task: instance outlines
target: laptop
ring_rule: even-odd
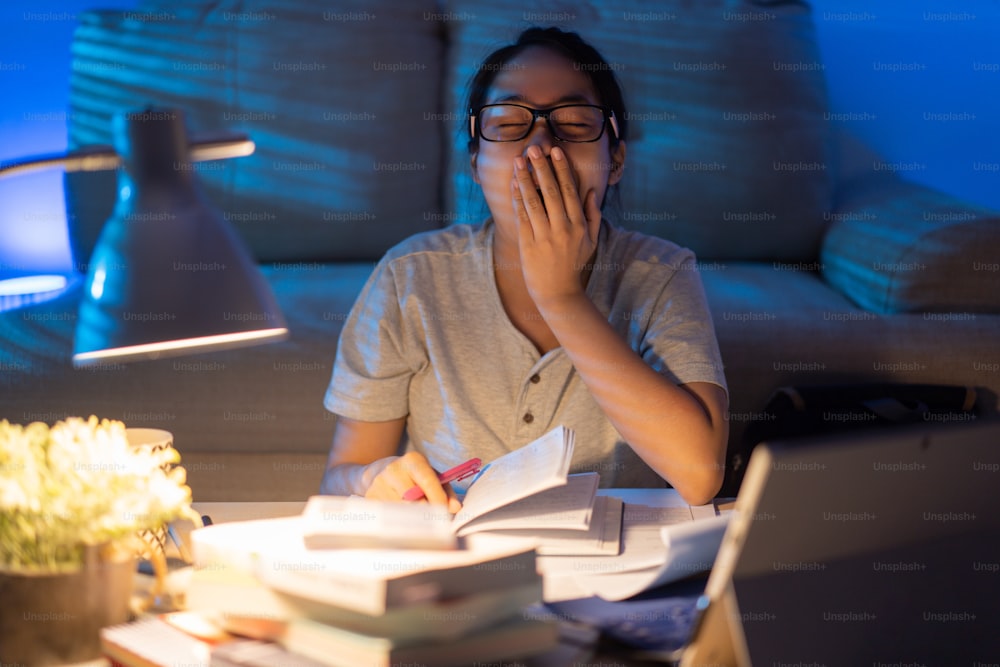
[[[682,667],[734,665],[777,667],[784,665],[996,665],[1000,656],[1000,420],[956,425],[928,424],[761,445],[754,449],[736,504],[736,508],[702,596],[689,642],[673,656]]]
[[[613,656],[624,646],[626,655],[688,667],[761,666],[769,667],[863,665],[869,666],[996,665],[1000,656],[1000,421],[951,425],[927,424],[761,444],[754,449],[731,519],[708,580],[693,578],[621,602],[571,601],[548,605],[569,618],[584,616],[612,645]]]

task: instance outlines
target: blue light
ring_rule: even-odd
[[[60,295],[66,289],[70,282],[65,275],[47,274],[36,275],[0,280],[0,311],[8,310],[46,301]]]

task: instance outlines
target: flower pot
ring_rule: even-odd
[[[64,573],[55,573],[0,570],[0,663],[30,666],[58,665],[95,660],[101,656],[100,628],[127,621],[135,571],[134,559],[110,563],[88,558],[82,569]]]

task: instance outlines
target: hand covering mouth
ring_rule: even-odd
[[[531,162],[527,160],[528,171],[536,190],[541,198],[542,193],[541,186],[539,182],[534,168]],[[546,160],[552,174],[554,175],[554,171],[551,159],[552,158],[546,155]]]

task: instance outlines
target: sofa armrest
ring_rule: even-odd
[[[966,203],[949,195],[921,185],[892,177],[880,177],[854,183],[842,193],[821,246],[821,272],[828,283],[863,308],[878,313],[916,312],[1000,312],[1000,213]]]

